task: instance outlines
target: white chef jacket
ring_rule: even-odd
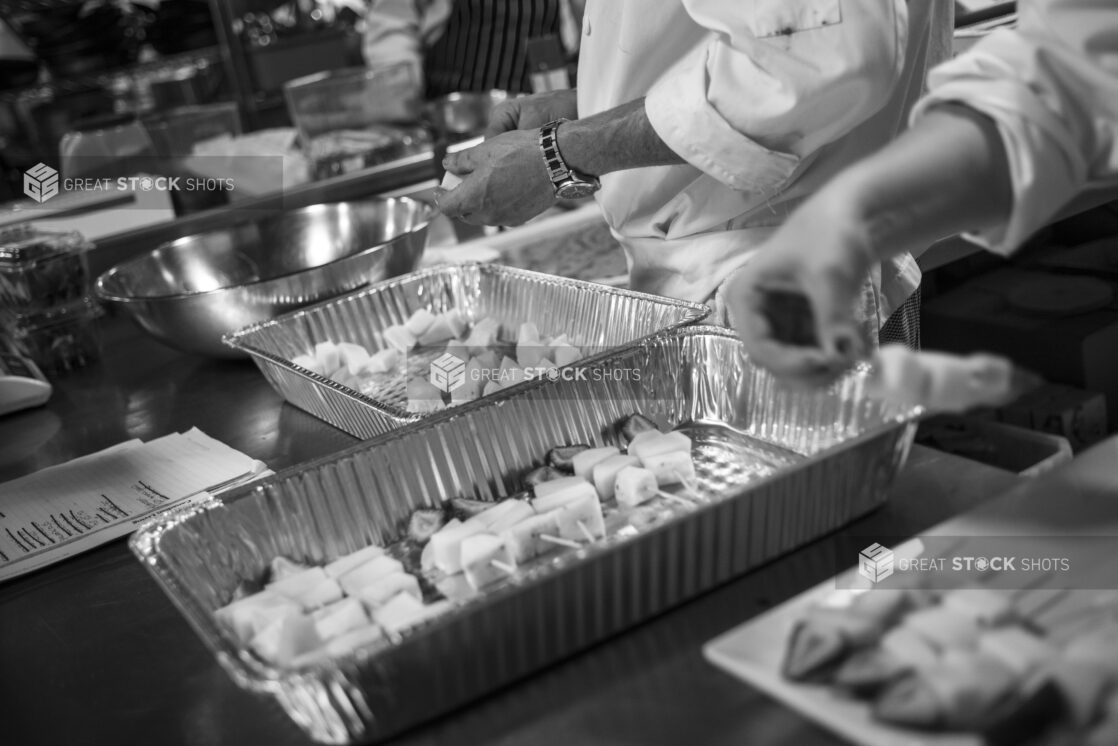
[[[661,138],[687,164],[627,170],[604,175],[598,198],[606,219],[627,253],[631,283],[636,289],[702,302],[711,298],[717,288],[802,200],[838,171],[884,144],[899,131],[922,90],[926,68],[949,57],[953,14],[952,0],[767,0],[590,0],[585,11],[578,77],[578,114],[585,117],[646,95],[647,117]],[[919,272],[911,256],[887,265],[867,294],[862,311],[877,325],[911,293],[919,283]]]
[[[1002,254],[1014,250],[1080,192],[1092,188],[1118,185],[1118,3],[1093,0],[1021,0],[1018,5],[1018,29],[996,31],[958,58],[930,72],[930,95],[916,106],[914,119],[942,102],[961,102],[996,121],[1008,157],[1013,193],[1013,208],[1008,220],[973,236],[987,247]]]

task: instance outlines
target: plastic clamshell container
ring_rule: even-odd
[[[88,293],[89,277],[86,252],[92,245],[78,232],[49,232],[39,230],[27,225],[19,225],[0,230],[0,308],[22,314],[30,314],[81,300]]]

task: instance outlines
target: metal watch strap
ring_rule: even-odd
[[[539,129],[539,145],[541,149],[549,177],[556,190],[566,182],[575,181],[583,182],[597,186],[599,181],[594,177],[581,175],[568,167],[560,152],[557,141],[557,132],[559,125],[570,120],[562,118],[547,123]]]

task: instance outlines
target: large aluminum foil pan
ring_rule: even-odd
[[[311,737],[330,744],[381,739],[461,705],[602,640],[839,527],[881,504],[910,447],[918,412],[893,409],[866,397],[864,371],[855,371],[827,391],[790,391],[743,359],[740,342],[726,329],[692,327],[652,338],[593,365],[585,378],[526,384],[313,463],[283,472],[211,503],[157,520],[136,533],[130,546],[240,686],[271,695]],[[599,543],[566,551],[457,606],[396,642],[361,650],[353,657],[295,671],[278,670],[247,653],[215,623],[212,612],[229,601],[241,580],[260,578],[275,555],[319,564],[372,543],[387,544],[401,538],[410,512],[456,495],[493,500],[520,490],[518,477],[556,443],[618,443],[616,422],[636,410],[691,431],[703,505],[666,507],[653,521],[615,532]],[[602,374],[606,371],[640,370],[640,377]]]
[[[226,344],[249,353],[273,387],[290,403],[361,439],[374,437],[430,416],[408,412],[404,378],[398,377],[360,392],[293,364],[293,358],[308,353],[318,341],[355,342],[373,351],[387,346],[382,333],[390,326],[405,322],[414,311],[424,306],[435,313],[458,308],[471,324],[484,317],[496,318],[507,328],[515,329],[523,322],[533,321],[544,336],[566,334],[590,356],[626,346],[653,334],[700,322],[710,313],[706,306],[492,264],[468,264],[428,269],[386,281],[357,292],[247,328],[225,337]],[[438,353],[408,356],[408,374],[425,376],[425,369]]]

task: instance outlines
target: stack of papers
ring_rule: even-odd
[[[242,484],[269,473],[265,465],[194,429],[185,433],[169,435],[146,443],[136,439],[0,485],[0,582],[7,580],[74,555],[131,532],[157,514],[186,505],[211,499],[214,493]]]

